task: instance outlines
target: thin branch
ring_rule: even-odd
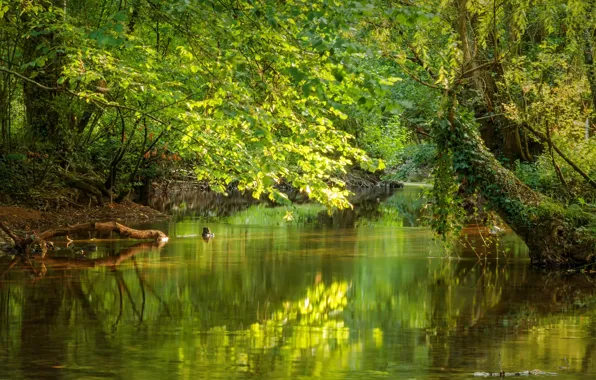
[[[4,67],[0,66],[0,71],[16,76],[43,89],[51,91],[58,91],[61,89],[54,87],[48,87],[25,76],[14,71],[8,69]]]
[[[507,115],[504,113],[498,113],[496,114],[491,114],[484,116],[476,118],[475,119],[476,121],[485,119],[490,118],[501,116]]]
[[[119,312],[118,316],[116,320],[112,326],[112,329],[116,327],[120,321],[123,313],[123,286],[118,276],[118,272],[114,269],[115,278],[118,286],[119,294]]]
[[[459,83],[462,81],[475,71],[483,69],[490,66],[498,64],[499,62],[503,57],[503,56],[499,57],[495,57],[495,59],[465,71],[461,74],[459,78],[454,82]]]
[[[124,281],[122,273],[115,268],[115,272],[119,282],[120,282],[128,298],[131,303],[131,306],[134,314],[138,316],[141,321],[143,319],[142,318],[136,307],[136,305],[131,292],[129,288]]]
[[[0,66],[0,71],[5,72],[18,77],[43,89],[50,91],[58,91],[67,93],[78,98],[90,101],[99,106],[114,108],[136,112],[162,125],[168,126],[169,124],[148,113],[137,108],[123,105],[113,102],[106,101],[75,92],[65,88],[55,87],[48,87],[25,76],[16,72]],[[178,102],[171,104],[173,105]]]
[[[423,131],[419,129],[416,129],[415,132],[429,138],[431,138],[431,135],[426,132]]]
[[[578,166],[563,153],[561,151],[553,142],[552,149],[554,149],[560,157],[564,160],[577,172],[594,188],[596,188],[596,182],[592,179]],[[533,128],[526,124],[522,126],[527,129],[532,133],[543,141],[548,143],[548,138],[544,135],[538,131],[534,130]]]
[[[553,151],[553,145],[550,131],[550,127],[547,121],[546,123],[546,129],[547,137],[548,141],[547,141],[552,162],[553,165],[556,173],[560,181],[565,188],[567,188],[567,183],[561,171],[559,166],[556,162],[555,157]]]
[[[140,316],[140,323],[142,323],[143,319],[146,301],[146,296],[144,283],[143,278],[138,267],[135,257],[133,256],[131,259],[133,263],[140,284],[142,295],[142,302]]]
[[[400,64],[399,65],[400,67],[404,72],[407,75],[412,79],[421,84],[427,87],[443,91],[447,91],[447,89],[443,87],[433,84],[427,82],[421,79],[412,73],[407,69],[406,69],[404,65]]]

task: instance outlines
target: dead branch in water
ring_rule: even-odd
[[[128,238],[142,240],[153,240],[159,242],[164,242],[168,240],[167,234],[159,230],[136,230],[116,222],[94,222],[84,223],[66,227],[48,230],[39,234],[27,234],[24,238],[20,238],[13,233],[0,220],[0,229],[13,239],[15,243],[15,248],[28,255],[31,244],[39,244],[42,249],[45,247],[45,242],[52,238],[60,236],[66,236],[70,234],[86,231],[111,232],[116,232],[123,238]]]
[[[85,231],[112,232],[118,233],[121,237],[142,240],[149,240],[149,239],[158,241],[167,240],[167,235],[159,230],[136,230],[116,222],[90,222],[62,228],[48,230],[38,235],[36,240],[47,240],[54,237],[60,236],[64,236],[75,233]],[[31,241],[35,243],[39,241]]]

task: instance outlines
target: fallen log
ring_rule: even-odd
[[[159,230],[136,230],[116,222],[89,222],[66,227],[48,230],[38,235],[36,239],[32,242],[37,242],[43,240],[47,240],[54,237],[63,236],[79,232],[89,231],[108,232],[117,232],[121,237],[142,240],[147,240],[149,239],[159,241],[167,240],[168,238],[166,234]]]
[[[38,244],[42,251],[42,256],[45,256],[46,250],[46,241],[52,238],[86,231],[113,232],[119,233],[120,237],[141,240],[153,240],[159,242],[165,242],[169,239],[165,233],[159,230],[136,230],[116,222],[92,222],[79,224],[56,229],[52,229],[39,233],[26,234],[25,238],[20,238],[13,233],[0,221],[0,229],[4,231],[15,243],[15,248],[28,255],[32,244]]]

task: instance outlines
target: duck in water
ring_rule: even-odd
[[[202,238],[207,241],[208,241],[213,238],[214,238],[214,234],[212,233],[208,227],[203,227]]]
[[[489,234],[495,236],[500,236],[505,234],[505,229],[499,227],[495,225],[489,229]]]

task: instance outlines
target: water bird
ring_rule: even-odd
[[[69,246],[71,247],[67,247],[67,250],[73,253],[75,259],[86,259],[86,253],[83,247],[77,246]]]
[[[506,230],[497,226],[492,226],[489,231],[490,235],[497,236],[504,235],[505,231]]]
[[[214,238],[214,233],[212,233],[208,227],[203,227],[202,238],[206,240],[210,240],[210,239]]]

